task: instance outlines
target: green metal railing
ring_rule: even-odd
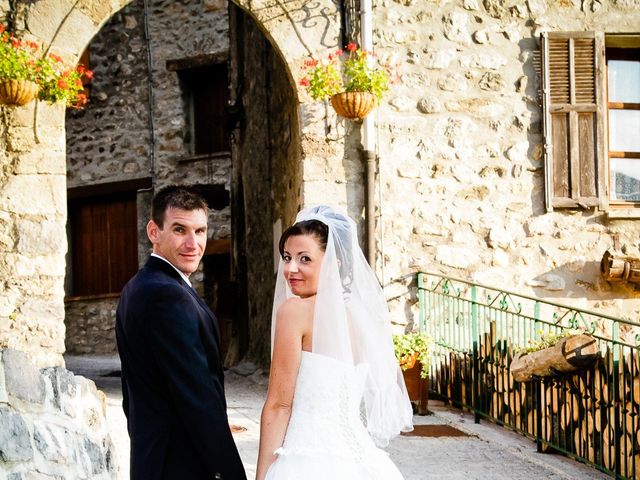
[[[535,440],[540,451],[558,451],[588,463],[618,478],[640,478],[640,323],[621,319],[434,274],[418,273],[419,327],[433,338],[430,379],[431,394],[474,413],[476,421],[485,418],[512,429]],[[509,370],[515,349],[536,341],[544,334],[562,332],[568,329],[580,329],[592,335],[598,342],[600,354],[594,366],[573,375],[540,378],[528,383],[514,382]]]

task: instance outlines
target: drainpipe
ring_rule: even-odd
[[[374,130],[372,116],[369,115],[363,119],[361,132],[362,134],[362,156],[365,163],[366,180],[365,203],[366,237],[366,247],[367,259],[371,267],[375,272],[375,260],[376,256],[375,245],[375,204],[374,200],[375,184],[376,163]],[[372,0],[361,0],[361,48],[369,52],[373,51],[372,32]],[[368,61],[372,61],[369,57]]]

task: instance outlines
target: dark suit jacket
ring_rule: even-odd
[[[138,480],[174,479],[187,480],[213,479],[244,480],[246,476],[228,424],[217,320],[209,308],[171,265],[160,259],[151,256],[146,264],[124,287],[117,309],[116,322],[116,338],[122,365],[123,406],[128,422],[128,429],[131,441],[131,479]]]

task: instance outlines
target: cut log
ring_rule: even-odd
[[[629,257],[627,256],[614,255],[607,250],[602,257],[600,266],[602,275],[607,281],[620,282],[627,282],[636,284],[640,284],[640,258]]]
[[[555,346],[531,353],[519,355],[513,359],[510,369],[515,381],[527,382],[532,380],[536,377],[543,377],[561,373],[570,373],[582,368],[588,367],[594,363],[598,355],[598,348],[596,340],[591,336],[580,334],[561,339]]]

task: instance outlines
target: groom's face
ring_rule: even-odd
[[[158,226],[152,219],[147,226],[147,233],[153,245],[153,251],[168,261],[187,276],[196,271],[204,252],[207,239],[207,216],[205,210],[184,210],[170,207],[166,210],[162,227]]]

